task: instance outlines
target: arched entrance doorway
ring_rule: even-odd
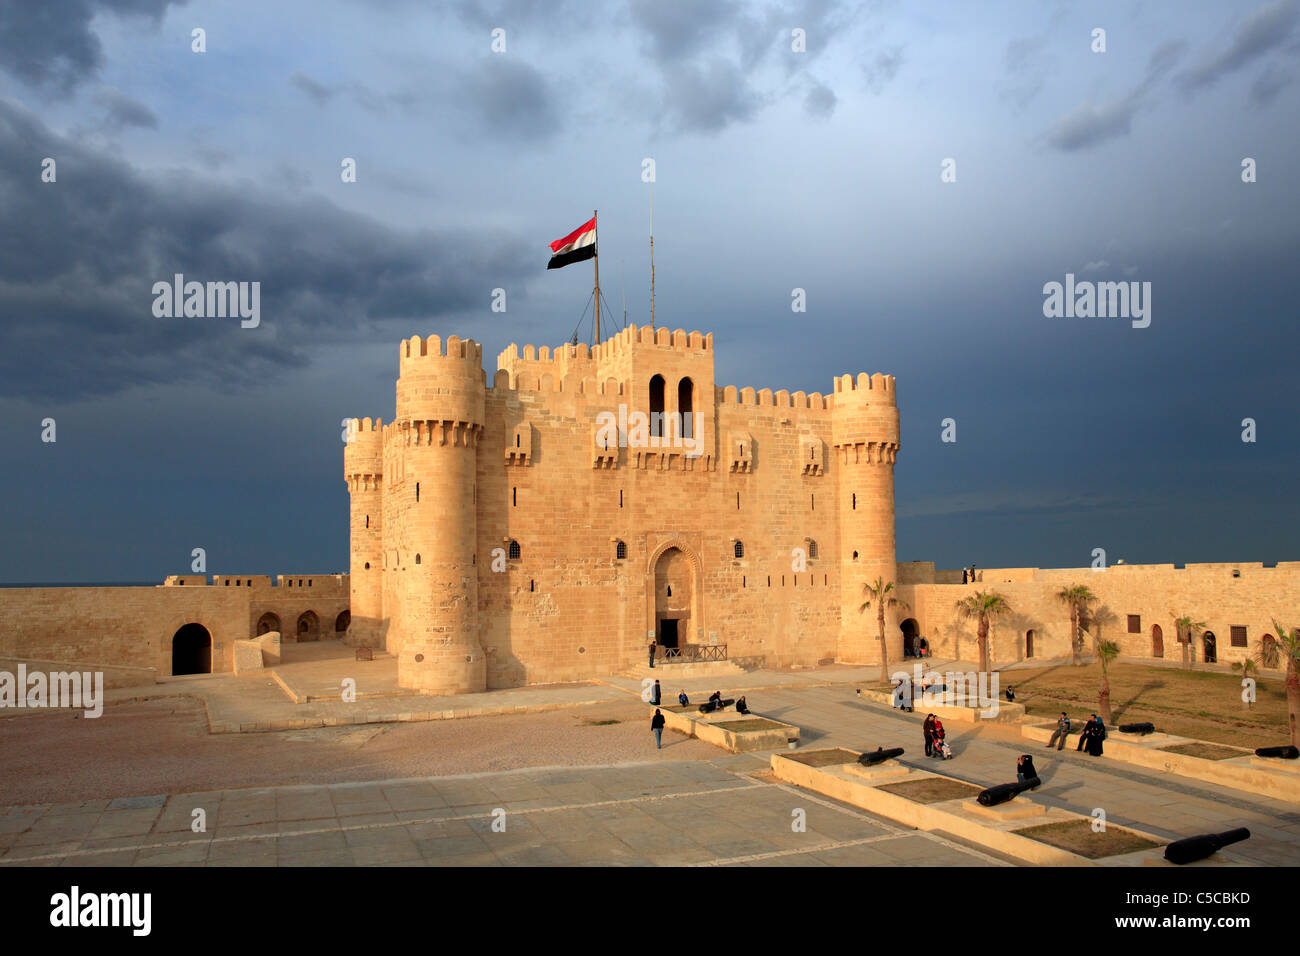
[[[694,577],[692,565],[686,554],[678,548],[670,547],[661,554],[655,565],[654,579],[656,643],[666,649],[679,648],[688,643],[691,632],[694,589]]]
[[[188,623],[176,631],[172,640],[172,676],[211,673],[211,635],[204,626],[196,623]]]
[[[260,617],[257,623],[255,633],[259,636],[273,631],[276,632],[281,632],[281,622],[279,616],[271,612],[267,612]]]
[[[1217,639],[1213,632],[1207,630],[1203,635],[1203,659],[1205,663],[1217,663]]]
[[[1162,629],[1157,623],[1151,627],[1151,652],[1153,658],[1163,658],[1164,654]]]
[[[903,639],[903,653],[905,657],[912,657],[919,656],[919,623],[913,618],[907,618],[899,624]]]
[[[319,620],[313,611],[305,611],[298,617],[296,632],[298,642],[319,641]]]
[[[1034,649],[1035,633],[1033,629],[1026,631],[1025,640],[1025,658],[1031,658],[1034,656]]]
[[[336,636],[341,636],[345,634],[350,624],[350,610],[344,610],[336,618],[334,628]]]

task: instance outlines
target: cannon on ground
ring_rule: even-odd
[[[707,714],[711,713],[715,710],[721,710],[735,703],[735,699],[723,699],[719,705],[713,701],[707,701],[699,707],[699,712],[703,714]]]
[[[995,806],[1009,801],[1019,794],[1035,788],[1041,785],[1041,779],[1035,776],[1022,782],[1003,784],[986,789],[979,794],[977,798],[978,803],[987,807]]]
[[[886,750],[878,746],[876,751],[861,754],[857,761],[864,766],[874,766],[887,760],[893,759],[901,756],[904,752],[904,748],[891,748]]]
[[[1243,827],[1216,834],[1200,834],[1175,841],[1166,846],[1164,856],[1169,862],[1181,865],[1209,857],[1223,847],[1245,840],[1250,837],[1250,831]]]
[[[1147,735],[1155,732],[1155,725],[1151,722],[1139,722],[1137,723],[1120,724],[1119,728],[1120,732],[1128,734]]]
[[[1288,745],[1283,746],[1263,747],[1255,750],[1255,755],[1259,757],[1268,758],[1287,759],[1292,760],[1300,758],[1300,750],[1296,746]]]

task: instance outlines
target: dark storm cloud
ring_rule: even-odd
[[[335,96],[336,90],[320,83],[301,71],[296,71],[288,77],[290,84],[304,92],[317,103],[323,105]]]
[[[1100,104],[1084,103],[1062,117],[1046,135],[1046,140],[1052,147],[1065,151],[1073,151],[1097,146],[1108,140],[1127,135],[1130,131],[1133,118],[1146,103],[1157,86],[1175,67],[1186,51],[1187,44],[1179,39],[1164,43],[1155,50],[1149,59],[1144,77],[1129,93],[1120,99]]]
[[[8,101],[0,100],[0,197],[11,225],[0,236],[0,396],[66,399],[117,392],[137,384],[197,381],[232,388],[287,368],[309,365],[314,347],[382,334],[393,338],[434,324],[438,318],[484,303],[493,287],[519,285],[536,264],[523,244],[462,231],[453,236],[398,231],[312,196],[287,196],[272,189],[213,183],[191,173],[152,174],[86,149],[50,131],[37,118]],[[261,282],[261,327],[242,330],[238,319],[154,318],[152,285],[177,273],[198,281]],[[41,160],[48,156],[58,161],[56,183],[40,182]]]
[[[903,52],[901,47],[896,46],[879,52],[865,68],[867,83],[872,92],[878,94],[884,90],[897,74],[903,62]]]
[[[184,5],[185,0],[60,0],[54,3],[43,0],[0,0],[0,66],[30,85],[68,92],[99,71],[103,61],[101,43],[91,29],[92,18],[102,13],[150,18],[156,24],[170,5]]]
[[[1281,69],[1274,64],[1269,64],[1252,85],[1249,96],[1252,102],[1259,106],[1265,106],[1273,100],[1279,92],[1291,83],[1293,79],[1292,74]]]
[[[160,124],[157,115],[145,105],[113,88],[107,88],[98,94],[96,101],[105,111],[104,127],[113,130],[120,130],[130,126],[157,129]]]
[[[751,120],[763,104],[762,98],[746,81],[737,65],[722,59],[716,59],[701,65],[683,65],[669,77],[667,83],[666,109],[673,124],[678,130],[688,132],[718,132],[731,123]]]
[[[489,55],[459,77],[457,101],[467,110],[471,121],[494,138],[530,142],[550,139],[560,130],[561,122],[551,85],[539,70],[513,56]]]
[[[1280,0],[1258,8],[1246,18],[1226,47],[1203,58],[1199,64],[1178,76],[1179,85],[1188,92],[1215,84],[1219,79],[1244,67],[1285,44],[1291,36],[1300,14],[1300,0]]]

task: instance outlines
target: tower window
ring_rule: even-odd
[[[736,497],[736,504],[737,510],[740,510],[741,505],[740,502],[740,494],[741,493],[737,492]]]
[[[621,540],[619,540],[616,545],[616,559],[621,560],[626,559],[627,555],[627,546],[625,542]]]
[[[810,510],[815,511],[815,494],[810,494]]]
[[[853,561],[857,561],[859,557],[859,553],[855,550],[852,554],[852,559]]]
[[[856,511],[856,493],[853,493],[852,498],[852,509]]]
[[[771,586],[771,575],[767,576],[767,585],[770,589]]]
[[[530,579],[530,592],[535,592],[535,581],[532,579]]]
[[[746,577],[742,575],[742,588],[746,588]]]
[[[816,540],[808,541],[808,557],[815,560],[818,556],[818,548]]]
[[[369,529],[369,517],[367,514],[365,517],[365,528]]]
[[[619,496],[619,507],[622,508],[624,507],[624,493],[622,489],[620,489]]]
[[[519,543],[515,540],[512,539],[509,543],[508,550],[508,558],[514,560],[521,559],[521,549]]]
[[[649,382],[650,428],[650,437],[663,437],[663,414],[665,410],[665,381],[663,376],[656,374]]]
[[[415,499],[417,503],[419,501],[420,493],[420,486],[419,482],[416,482],[415,487]]]
[[[736,540],[734,547],[734,555],[736,559],[742,559],[744,556],[744,546],[742,541]]]
[[[415,564],[420,566],[421,562],[421,556],[418,552],[415,556]]]
[[[693,382],[688,376],[679,381],[678,392],[678,410],[680,418],[681,428],[680,437],[685,438],[693,438]]]
[[[512,507],[517,506],[517,487],[512,487]]]
[[[666,590],[667,592],[666,596],[671,598],[672,594],[671,585],[667,585],[667,586]]]
[[[363,565],[365,570],[369,570],[370,568],[370,564],[371,563],[367,562]]]

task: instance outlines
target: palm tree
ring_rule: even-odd
[[[1239,670],[1242,674],[1244,679],[1252,679],[1253,674],[1258,671],[1258,666],[1257,661],[1249,657],[1245,657],[1241,662],[1232,662],[1231,667],[1235,672]],[[1248,710],[1252,707],[1253,700],[1247,697],[1245,700]],[[1261,646],[1260,654],[1264,653]]]
[[[956,611],[962,619],[978,619],[977,640],[980,658],[980,668],[982,672],[989,673],[988,633],[991,620],[1011,611],[1009,604],[1003,596],[994,592],[979,591],[956,602]]]
[[[1286,675],[1285,685],[1287,698],[1290,743],[1294,746],[1300,746],[1300,667],[1300,626],[1287,631],[1275,617],[1272,624],[1277,633],[1277,641],[1266,644],[1261,642],[1258,662],[1267,667],[1276,667],[1285,659]]]
[[[1117,642],[1109,640],[1098,642],[1096,649],[1096,654],[1101,666],[1102,675],[1099,693],[1099,711],[1103,720],[1107,724],[1113,724],[1113,719],[1110,707],[1110,687],[1108,677],[1108,666],[1120,654],[1120,648]]]
[[[874,583],[868,582],[863,585],[864,602],[859,608],[859,613],[864,613],[868,608],[875,606],[877,610],[878,631],[881,653],[881,681],[887,683],[889,679],[888,670],[888,656],[885,635],[885,612],[887,608],[907,607],[906,603],[896,596],[895,584],[878,577]]]
[[[1072,663],[1076,665],[1080,664],[1080,653],[1082,646],[1081,620],[1089,607],[1097,598],[1086,585],[1074,585],[1063,588],[1057,595],[1058,599],[1065,603],[1070,610]]]
[[[1178,639],[1182,645],[1183,661],[1184,669],[1191,669],[1194,656],[1191,652],[1193,639],[1196,634],[1204,630],[1207,625],[1206,622],[1195,621],[1189,616],[1184,616],[1176,619],[1175,623],[1178,635]]]

